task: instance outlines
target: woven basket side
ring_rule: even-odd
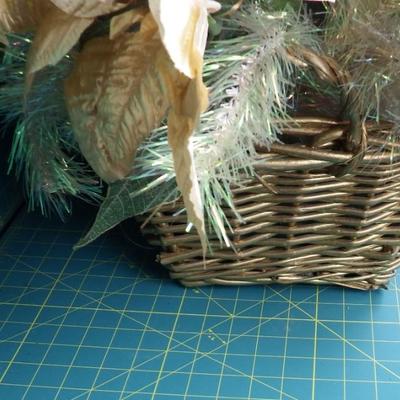
[[[397,144],[387,142],[384,137],[391,133],[384,124],[380,129],[370,125],[369,146],[363,160],[353,172],[342,177],[336,177],[329,172],[339,164],[351,159],[352,155],[336,151],[335,142],[329,142],[320,148],[309,149],[304,146],[294,146],[280,145],[267,152],[260,153],[257,178],[243,180],[240,186],[233,188],[235,207],[243,219],[239,220],[228,207],[225,212],[233,229],[231,237],[234,248],[223,248],[215,235],[210,234],[210,244],[213,249],[203,261],[201,244],[195,232],[186,233],[186,215],[178,212],[183,208],[182,202],[164,205],[145,228],[145,233],[153,238],[151,243],[161,245],[164,250],[160,256],[160,262],[169,269],[171,276],[189,287],[211,284],[238,285],[278,283],[297,283],[336,284],[361,289],[374,289],[385,286],[399,264],[398,249],[400,245],[400,157]],[[323,125],[319,132],[327,132]],[[315,163],[323,162],[323,167]],[[309,120],[303,129],[310,125]]]
[[[222,248],[218,239],[210,231],[209,240],[212,249],[203,260],[200,240],[195,232],[186,233],[187,220],[181,202],[165,205],[153,216],[144,231],[153,238],[152,242],[163,247],[160,260],[170,271],[171,276],[189,287],[211,284],[241,285],[275,283],[294,283],[335,284],[361,289],[374,289],[385,286],[400,263],[398,252],[400,244],[400,195],[400,145],[392,140],[392,124],[363,121],[357,111],[354,88],[348,85],[351,80],[331,58],[316,54],[307,49],[288,49],[288,54],[296,65],[313,68],[320,78],[342,88],[341,95],[342,112],[338,119],[324,118],[319,116],[297,117],[283,131],[282,142],[272,145],[270,149],[258,148],[259,158],[255,165],[256,177],[244,180],[236,187],[232,187],[235,207],[241,216],[240,220],[228,207],[224,210],[232,228],[231,236],[233,248]]]

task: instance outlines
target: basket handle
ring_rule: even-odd
[[[344,90],[350,86],[348,84],[351,80],[349,74],[343,71],[335,60],[325,55],[321,55],[303,47],[297,47],[292,49],[287,50],[288,55],[294,64],[303,68],[313,68],[319,77],[323,80],[335,85],[338,85],[341,89],[341,97],[342,109],[341,116],[349,121],[348,129],[345,131],[346,137],[346,146],[347,150],[353,153],[353,157],[344,166],[336,167],[331,172],[337,176],[342,176],[347,174],[359,166],[363,159],[366,152],[368,141],[365,123],[357,109],[356,105],[354,89]],[[296,55],[301,54],[301,59]]]

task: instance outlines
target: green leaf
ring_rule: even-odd
[[[210,33],[211,37],[215,37],[219,35],[220,34],[222,30],[222,26],[223,22],[220,20],[214,19],[214,18],[210,16],[208,17],[209,27],[209,35]]]
[[[107,196],[100,208],[92,226],[85,236],[82,238],[74,248],[76,250],[87,245],[95,240],[103,234],[116,226],[123,221],[134,216],[142,214],[152,209],[165,202],[172,201],[180,197],[174,179],[168,179],[168,177],[152,178],[148,177],[134,180],[130,179],[119,181],[109,185]]]

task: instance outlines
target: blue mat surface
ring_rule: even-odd
[[[186,289],[169,280],[164,271],[116,233],[105,237],[91,246],[74,253],[70,249],[88,226],[91,213],[77,212],[67,224],[46,220],[35,214],[21,214],[3,237],[0,246],[0,400],[194,400],[218,399],[309,400],[398,400],[400,396],[400,322],[399,291],[400,283],[391,282],[389,290],[367,293],[330,287],[287,286],[251,287],[217,287]]]

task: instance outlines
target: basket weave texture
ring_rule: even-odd
[[[280,283],[285,284],[299,283],[334,284],[365,290],[384,287],[400,265],[400,145],[390,139],[393,135],[391,123],[361,122],[349,110],[352,104],[351,93],[347,93],[344,102],[347,109],[347,118],[298,117],[283,131],[286,137],[296,138],[296,144],[277,143],[269,149],[259,149],[259,159],[255,166],[258,175],[251,179],[245,179],[232,189],[235,207],[243,219],[238,218],[228,207],[224,210],[234,231],[229,235],[234,247],[222,248],[218,239],[210,233],[209,239],[212,249],[204,260],[200,240],[194,231],[187,233],[187,216],[180,211],[184,208],[182,201],[164,205],[151,215],[143,229],[150,242],[161,247],[160,262],[169,269],[171,277],[188,286],[199,286],[212,284],[239,285]],[[330,58],[317,58],[306,52],[304,59],[325,79],[342,85],[346,78]]]

